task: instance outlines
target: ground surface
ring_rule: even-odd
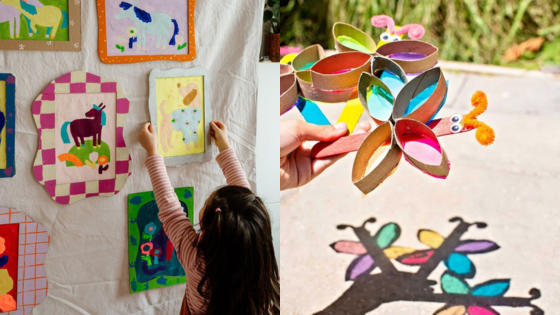
[[[350,154],[305,187],[281,192],[281,248],[282,314],[312,314],[325,308],[335,301],[352,283],[343,281],[346,269],[355,256],[334,252],[328,245],[340,239],[358,240],[350,230],[337,231],[336,226],[343,223],[359,225],[369,217],[376,217],[378,222],[367,226],[374,234],[383,223],[397,222],[403,231],[395,245],[425,248],[416,238],[417,229],[433,229],[446,236],[457,224],[447,222],[451,217],[460,216],[469,221],[483,221],[489,224],[486,229],[471,228],[463,239],[490,239],[502,246],[499,250],[487,254],[470,256],[477,268],[476,277],[468,282],[472,285],[494,278],[512,278],[511,286],[506,296],[529,297],[528,291],[533,287],[541,289],[542,297],[534,302],[549,314],[556,314],[560,308],[560,268],[558,264],[560,241],[560,223],[558,206],[560,182],[560,140],[559,136],[560,100],[560,81],[541,78],[496,76],[445,72],[450,88],[448,101],[441,113],[441,117],[470,111],[470,96],[477,90],[486,91],[489,102],[489,111],[478,118],[496,130],[496,143],[489,147],[480,146],[472,133],[443,137],[441,142],[451,162],[451,172],[447,180],[434,179],[420,172],[407,163],[402,162],[396,173],[372,193],[364,197],[351,181],[351,169],[355,154]],[[410,302],[395,302],[383,305],[368,314],[432,314],[443,304]],[[330,105],[322,108],[331,122],[335,122],[343,105]],[[529,314],[529,308],[497,308],[501,314]],[[302,119],[297,109],[292,109],[283,119]],[[441,264],[429,278],[438,281],[444,269]],[[348,305],[347,313],[351,314],[352,306]],[[396,263],[397,269],[407,269]],[[439,284],[434,288],[440,292]]]

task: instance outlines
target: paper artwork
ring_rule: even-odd
[[[166,165],[174,166],[190,162],[203,162],[211,159],[209,128],[209,124],[211,120],[211,104],[209,92],[209,74],[206,70],[199,68],[192,69],[174,69],[166,71],[154,70],[150,76],[150,113],[152,124],[156,127],[158,139],[158,152],[163,155]]]
[[[98,0],[99,40],[99,53],[101,61],[105,63],[128,63],[159,60],[193,61],[196,55],[194,39],[194,0],[174,0],[163,3],[155,0],[127,1],[112,1]]]
[[[8,177],[12,177],[16,174],[15,161],[15,107],[15,78],[13,75],[0,73],[0,178]]]
[[[44,267],[45,258],[50,241],[50,237],[44,227],[36,223],[19,211],[4,207],[0,207],[0,312],[9,315],[28,315],[34,307],[40,304],[46,297],[48,289],[48,284]]]
[[[124,125],[129,108],[129,102],[118,83],[89,73],[77,71],[67,74],[51,82],[33,104],[33,112],[40,138],[39,148],[34,167],[34,173],[37,180],[44,185],[53,199],[61,204],[68,204],[86,198],[96,196],[110,196],[119,193],[131,172],[131,160],[123,136]]]
[[[138,292],[177,284],[186,283],[185,272],[178,259],[172,243],[166,234],[158,217],[159,210],[156,203],[153,192],[143,192],[128,195],[129,240],[128,244],[129,254],[130,293]],[[193,187],[176,188],[175,191],[185,214],[193,222]]]
[[[1,0],[0,5],[0,49],[25,50],[81,51],[81,6],[80,1],[60,0]]]

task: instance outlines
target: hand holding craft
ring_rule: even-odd
[[[220,121],[212,121],[210,124],[211,128],[211,132],[210,133],[211,137],[215,140],[216,145],[218,148],[220,152],[230,148],[230,146],[228,138],[228,134],[226,126]]]
[[[287,120],[280,123],[280,172],[281,190],[303,186],[319,175],[327,168],[347,154],[342,154],[318,159],[311,156],[311,147],[307,141],[322,141],[326,142],[336,140],[346,135],[348,131],[346,123],[340,123],[334,126],[323,126],[311,124],[297,120]],[[356,127],[354,133],[356,134],[363,133],[370,130],[372,125],[368,122],[360,122]]]
[[[138,139],[143,148],[146,150],[149,156],[158,155],[157,146],[157,138],[152,123],[145,123],[139,132]]]

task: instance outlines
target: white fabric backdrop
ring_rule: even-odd
[[[97,14],[95,0],[82,1],[82,51],[78,53],[68,52],[38,52],[0,51],[0,72],[16,75],[17,102],[16,149],[17,174],[13,179],[0,179],[0,205],[19,209],[46,228],[52,238],[47,256],[46,268],[49,284],[48,297],[32,314],[178,314],[185,286],[179,285],[129,295],[127,237],[127,194],[152,190],[144,162],[146,156],[136,138],[140,125],[149,120],[148,107],[148,76],[152,69],[188,68],[198,66],[206,68],[212,73],[213,118],[224,121],[230,130],[230,141],[248,175],[251,186],[255,185],[255,159],[257,84],[257,64],[261,41],[263,1],[229,0],[199,0],[196,6],[195,17],[196,41],[198,56],[193,62],[154,62],[129,65],[107,65],[100,62],[97,51]],[[117,196],[90,198],[65,207],[55,203],[32,175],[32,165],[37,149],[37,130],[32,118],[31,103],[50,81],[61,75],[74,70],[82,70],[116,80],[121,83],[131,105],[125,128],[125,140],[133,159],[134,169],[123,190]],[[213,162],[191,164],[176,168],[167,168],[174,187],[195,186],[195,216],[212,190],[225,183],[219,167]],[[213,147],[213,157],[217,155],[217,148]]]

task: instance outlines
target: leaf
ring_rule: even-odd
[[[433,249],[436,249],[440,247],[443,242],[444,242],[445,238],[438,233],[434,231],[430,230],[419,230],[418,235],[418,237],[419,241]]]
[[[268,22],[271,18],[272,20],[273,15],[272,11],[266,10],[268,11],[264,11],[263,20],[264,23]]]
[[[183,197],[185,199],[187,199],[193,196],[190,190],[186,189],[185,190]]]
[[[388,223],[379,229],[374,238],[381,249],[385,249],[393,243],[399,238],[401,232],[400,228],[397,224],[393,223]]]
[[[460,243],[453,251],[468,254],[476,254],[487,253],[496,250],[500,248],[497,244],[491,241],[485,240],[465,240]]]
[[[476,268],[470,259],[466,256],[462,254],[456,253],[451,253],[448,258],[444,260],[444,264],[449,270],[458,275],[461,275],[466,278],[473,278],[476,272]]]
[[[408,265],[414,266],[423,264],[428,261],[431,256],[433,255],[434,251],[432,250],[419,250],[410,254],[406,254],[401,256],[396,260],[403,264]]]
[[[339,241],[334,243],[330,245],[335,251],[339,253],[343,253],[361,255],[366,254],[367,252],[364,246],[359,242],[352,241],[348,241],[342,240],[344,241]]]
[[[396,259],[401,256],[407,254],[412,253],[417,250],[412,248],[393,246],[385,249],[384,248],[384,252],[387,257],[391,259]]]
[[[511,279],[494,279],[496,280],[491,280],[475,286],[472,290],[472,295],[479,296],[491,297],[502,296],[506,293],[509,288]]]
[[[461,306],[451,306],[447,305],[437,310],[433,315],[465,315],[466,311],[467,311],[465,307],[466,306],[459,305]]]
[[[486,308],[487,307],[473,306],[469,306],[468,309],[468,314],[471,315],[501,315],[490,307]]]
[[[347,269],[345,279],[346,281],[350,280],[354,280],[361,275],[366,274],[375,269],[374,260],[369,254],[365,254],[357,257],[358,258],[354,259]]]
[[[136,292],[137,288],[136,281],[133,279],[131,283],[131,287],[130,285],[132,291],[135,292]]]
[[[130,203],[137,205],[141,203],[142,201],[142,197],[140,196],[136,196],[130,199]]]
[[[447,270],[441,277],[441,285],[442,289],[445,293],[454,294],[468,294],[470,290],[469,285],[463,280],[453,275]]]

